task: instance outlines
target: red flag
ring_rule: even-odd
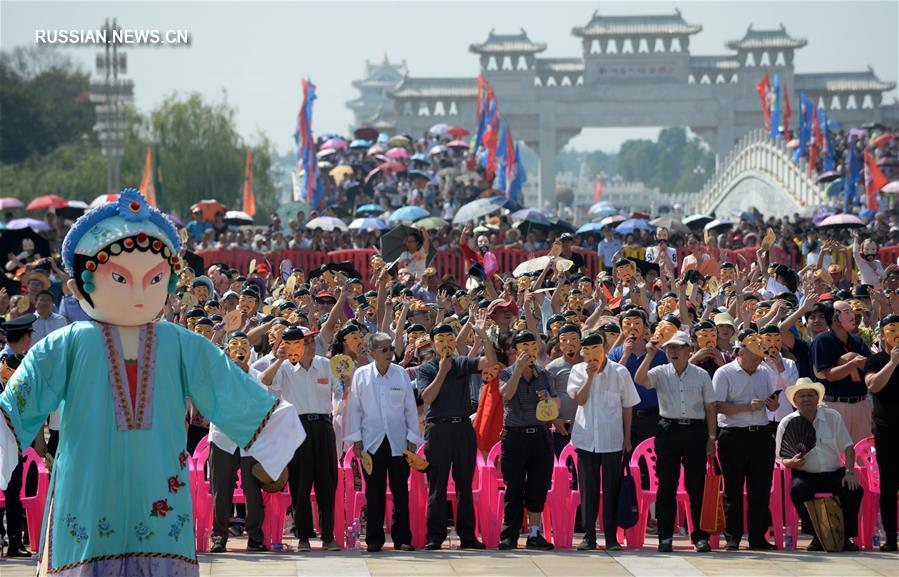
[[[243,212],[252,217],[255,216],[256,210],[253,179],[252,168],[252,156],[250,147],[247,147],[247,151],[245,171],[245,178],[243,194]]]
[[[764,116],[764,123],[766,131],[770,131],[771,127],[771,116],[769,99],[770,89],[770,81],[767,71],[762,79],[756,86],[761,102]]]
[[[601,198],[603,187],[603,183],[600,177],[596,177],[594,187],[593,195],[593,199],[594,203],[599,202]]]
[[[148,204],[153,207],[157,206],[156,192],[153,171],[153,155],[152,146],[148,146],[146,153],[144,170],[140,186],[140,190],[146,199]]]
[[[811,175],[816,169],[818,152],[822,139],[822,135],[819,124],[817,106],[815,105],[812,110],[812,140],[809,147],[809,174]]]
[[[878,209],[877,194],[889,181],[877,166],[873,157],[869,150],[865,149],[864,155],[865,159],[865,181],[867,208],[874,211]]]
[[[785,141],[789,142],[791,138],[790,124],[791,112],[788,87],[787,86],[786,78],[784,78],[783,83],[784,105],[784,113],[783,117],[784,135]]]
[[[482,388],[475,419],[472,425],[475,431],[478,448],[485,453],[490,451],[495,444],[499,442],[503,427],[503,398],[499,390],[498,372],[496,377],[482,384]]]

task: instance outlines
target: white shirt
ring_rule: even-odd
[[[845,467],[842,459],[843,451],[853,443],[840,414],[836,410],[819,405],[813,424],[817,437],[815,447],[806,454],[804,465],[798,469],[810,473],[832,472]],[[797,410],[784,417],[778,426],[776,437],[776,448],[775,455],[779,457],[782,438],[787,424],[794,418],[803,418]]]
[[[251,364],[251,368],[252,368],[261,373],[271,366],[275,361],[275,357],[273,352],[271,352],[259,358],[255,362]]]
[[[37,317],[32,326],[33,330],[32,339],[32,343],[35,344],[54,331],[63,328],[68,325],[68,321],[64,316],[51,312],[49,316],[45,319],[39,316]]]
[[[295,407],[298,415],[307,414],[331,414],[333,394],[342,394],[339,388],[339,383],[332,375],[328,359],[320,356],[314,356],[308,370],[303,367],[301,363],[294,365],[288,361],[283,362],[276,373],[271,385],[271,390],[280,394],[281,398]]]
[[[381,375],[373,362],[355,370],[348,400],[344,441],[350,443],[362,440],[364,449],[370,453],[376,452],[385,438],[389,441],[392,456],[401,456],[406,448],[406,442],[421,444],[422,440],[419,434],[419,420],[413,392],[413,387],[406,371],[397,364],[391,363],[385,375]]]
[[[649,388],[657,388],[660,416],[671,419],[706,419],[704,404],[710,404],[715,403],[714,390],[712,386],[711,378],[705,370],[689,363],[682,374],[678,375],[672,362],[652,368],[648,373],[649,381]]]
[[[214,444],[220,449],[230,454],[239,448],[231,439],[214,425],[210,422],[209,431],[208,442]],[[260,373],[250,367],[248,374],[262,389],[268,389],[260,382]]]
[[[768,367],[774,376],[773,386],[775,391],[779,390],[783,391],[788,387],[793,385],[799,379],[798,370],[794,360],[782,357],[781,358],[784,368],[782,372],[778,371],[776,366],[773,361],[768,360],[764,361],[764,365]],[[766,412],[770,421],[780,421],[794,410],[784,393],[779,394],[779,406],[777,410],[773,412],[768,410]]]
[[[774,392],[774,374],[762,362],[752,375],[745,372],[739,364],[739,358],[720,367],[716,370],[712,381],[717,402],[748,405],[754,399],[765,399]],[[727,415],[719,413],[717,419],[719,428],[734,427],[746,427],[754,425],[765,426],[769,421],[765,408],[755,411],[743,411],[735,414]]]
[[[575,448],[597,453],[608,453],[621,451],[623,447],[623,408],[632,407],[639,403],[640,399],[630,374],[624,366],[607,359],[604,369],[595,374],[586,404],[578,406],[571,432],[571,443]],[[568,382],[567,393],[573,398],[587,379],[586,362],[581,362],[572,367]]]

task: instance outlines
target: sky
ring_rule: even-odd
[[[190,46],[141,46],[128,49],[128,75],[135,83],[135,105],[142,110],[150,110],[172,94],[198,92],[213,103],[226,99],[236,110],[237,129],[250,144],[258,141],[258,133],[265,133],[283,154],[291,150],[301,96],[300,79],[309,76],[318,88],[313,125],[316,132],[346,132],[353,116],[344,104],[359,94],[350,84],[363,75],[365,60],[380,61],[386,53],[392,61],[405,60],[412,76],[477,77],[478,57],[468,51],[469,44],[484,41],[492,27],[498,33],[514,33],[524,28],[532,40],[549,44],[542,57],[576,57],[582,52],[579,39],[571,35],[571,27],[587,24],[595,9],[606,15],[643,14],[670,14],[678,7],[686,21],[704,28],[690,39],[692,55],[726,54],[725,41],[741,38],[750,24],[756,29],[771,29],[783,23],[790,35],[808,39],[808,45],[796,53],[795,66],[798,72],[853,71],[872,66],[881,79],[896,82],[899,71],[896,31],[899,27],[899,3],[894,1],[690,2],[400,2],[168,2],[58,2],[1,0],[0,5],[0,50],[35,44],[35,30],[97,30],[107,17],[116,17],[122,26],[133,29],[186,30],[191,34]],[[587,129],[570,144],[578,149],[614,151],[628,138],[654,138],[657,128]],[[65,52],[92,72],[96,46],[65,47]],[[886,98],[895,99],[895,89]]]

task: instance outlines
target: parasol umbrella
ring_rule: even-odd
[[[421,231],[414,227],[400,224],[382,235],[380,239],[381,253],[382,258],[388,263],[397,260],[402,255],[408,251],[406,244],[406,239],[409,234],[421,235]],[[430,262],[436,254],[436,248],[431,243],[429,252],[426,258],[426,263]]]
[[[343,164],[335,167],[328,173],[334,180],[337,185],[341,185],[344,180],[349,176],[353,175],[354,171],[353,167],[349,165]]]
[[[660,217],[650,221],[650,224],[660,228],[667,228],[670,232],[686,234],[690,232],[690,228],[680,221],[672,217]]]
[[[391,227],[381,219],[377,218],[356,218],[349,224],[348,228],[354,230],[385,230]]]
[[[353,135],[355,139],[373,141],[377,139],[379,134],[377,130],[368,126],[364,126],[359,128],[354,131]]]
[[[550,225],[549,219],[540,211],[533,209],[523,209],[514,212],[510,215],[513,220],[528,222],[536,224]]]
[[[428,173],[420,170],[413,169],[413,170],[408,171],[407,176],[411,179],[416,179],[414,178],[423,179],[426,181],[430,181],[431,177]]]
[[[115,193],[110,194],[102,194],[96,197],[90,204],[90,208],[95,208],[107,203],[112,202],[117,202],[119,195]]]
[[[445,145],[439,144],[441,145],[436,145],[432,147],[429,151],[428,155],[435,155],[440,154],[444,152],[446,152],[447,148]]]
[[[198,208],[200,209],[203,220],[210,221],[214,221],[216,213],[220,212],[224,213],[226,210],[225,206],[220,202],[213,199],[202,200],[190,207],[191,212]]]
[[[601,201],[592,205],[587,213],[596,218],[602,218],[617,213],[617,209],[612,205],[606,201]]]
[[[882,147],[889,143],[893,139],[893,135],[890,133],[884,133],[874,138],[872,142],[872,146],[876,148]]]
[[[615,231],[624,235],[633,233],[637,231],[652,231],[656,228],[646,220],[642,219],[627,219],[616,226]]]
[[[321,229],[328,232],[336,230],[347,231],[347,225],[339,218],[328,216],[320,216],[309,221],[305,224],[307,229]]]
[[[446,146],[449,148],[458,149],[465,149],[469,148],[469,144],[461,140],[454,140],[449,142]]]
[[[408,151],[404,148],[392,148],[386,152],[385,156],[392,159],[408,159],[409,155]]]
[[[47,257],[51,256],[51,251],[49,241],[40,235],[32,228],[28,227],[17,229],[11,229],[8,227],[0,233],[0,254],[5,255],[12,253],[19,256],[24,250],[22,244],[23,240],[30,239],[34,246],[34,254],[41,257]],[[5,278],[1,274],[0,278]]]
[[[329,262],[317,267],[313,268],[307,272],[306,276],[307,282],[319,277],[323,273],[322,267],[333,273],[342,273],[349,279],[361,279],[362,277],[360,273],[356,270],[350,261],[344,261],[340,262]]]
[[[411,161],[421,163],[426,165],[430,165],[431,161],[426,154],[422,153],[417,153],[411,156]]]
[[[751,212],[738,209],[732,209],[730,215],[740,220],[742,220],[750,223],[754,223],[756,219],[755,215]]]
[[[716,219],[709,222],[704,226],[704,230],[707,231],[713,230],[719,228],[729,228],[733,226],[733,222],[728,220],[720,219]]]
[[[381,214],[386,211],[383,207],[377,204],[366,204],[361,206],[356,209],[356,215],[375,214]]]
[[[604,227],[618,224],[628,220],[626,216],[620,215],[612,215],[601,220],[600,223]]]
[[[340,150],[345,148],[348,146],[348,142],[345,139],[337,137],[339,138],[331,138],[324,142],[320,148],[320,150]]]
[[[454,138],[459,139],[469,135],[471,133],[463,127],[459,126],[453,126],[446,131],[446,133]]]
[[[325,170],[333,168],[335,166],[334,164],[330,162],[325,160],[322,160],[317,163],[318,167]]]
[[[326,158],[338,152],[337,150],[333,149],[322,149],[317,152],[316,155],[317,158],[322,159]]]
[[[382,174],[404,172],[407,168],[400,163],[392,161],[390,162],[386,162],[381,164],[374,169],[365,177],[365,181],[368,182],[377,175]]]
[[[603,225],[597,222],[593,222],[582,225],[575,233],[576,235],[593,234],[598,234],[604,229]]]
[[[453,219],[453,224],[458,224],[476,221],[485,216],[497,211],[505,206],[507,199],[503,197],[496,196],[494,197],[477,199],[460,207]]]
[[[15,209],[24,207],[24,203],[17,198],[11,197],[6,197],[4,198],[0,198],[0,210],[4,210]]]
[[[70,200],[65,207],[60,207],[56,209],[57,216],[63,219],[74,220],[81,216],[89,207],[86,202],[78,200]]]
[[[373,143],[370,140],[356,139],[351,141],[349,145],[349,149],[366,149],[371,147]]]
[[[416,222],[416,226],[420,228],[431,230],[447,227],[451,224],[442,218],[434,216],[432,216],[420,220]]]
[[[224,222],[229,225],[236,226],[253,225],[253,217],[244,212],[235,210],[233,211],[226,211],[224,218]]]
[[[13,230],[30,229],[36,231],[48,231],[52,229],[50,225],[44,221],[32,218],[21,218],[17,219],[13,219],[6,224],[6,230]]]
[[[888,157],[884,157],[877,160],[876,163],[878,166],[895,165],[899,164],[899,159],[895,158]]]
[[[431,215],[427,210],[417,206],[406,206],[396,210],[389,216],[388,221],[393,222],[409,221],[413,222]]]
[[[891,194],[899,193],[899,181],[891,181],[881,189],[881,192]]]
[[[449,125],[445,123],[439,123],[432,126],[429,130],[429,132],[434,135],[440,136],[446,134],[449,129]]]
[[[67,205],[67,201],[61,197],[56,195],[46,195],[35,198],[27,205],[26,210],[40,210],[52,208],[63,207]]]
[[[819,228],[835,229],[856,228],[864,227],[865,225],[864,221],[857,216],[850,214],[836,214],[826,218],[818,224]]]
[[[830,182],[836,179],[840,178],[840,174],[836,171],[828,171],[820,174],[816,179],[816,183]]]
[[[693,214],[684,218],[682,223],[692,230],[699,230],[706,224],[714,220],[712,216],[701,214]]]
[[[576,233],[576,228],[566,221],[560,219],[555,220],[550,222],[553,229],[559,232],[566,233]]]
[[[835,214],[823,206],[815,211],[812,220],[815,225],[819,224],[825,219]]]
[[[281,205],[275,210],[282,222],[285,224],[297,218],[297,213],[303,212],[305,218],[311,213],[313,209],[308,203],[301,201],[293,201]]]
[[[402,134],[391,137],[387,142],[388,146],[395,147],[408,147],[411,143],[411,139],[405,135]]]
[[[512,274],[516,278],[529,273],[539,272],[544,270],[548,266],[551,261],[551,257],[546,256],[539,257],[527,260],[519,264],[514,270]]]
[[[374,156],[386,152],[386,148],[380,144],[376,144],[371,146],[366,153],[367,156]]]

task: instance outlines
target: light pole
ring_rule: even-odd
[[[96,122],[94,126],[101,144],[101,153],[107,157],[107,193],[119,192],[120,187],[120,169],[121,159],[124,153],[124,133],[127,128],[127,104],[133,101],[133,81],[122,78],[127,72],[127,58],[125,53],[119,50],[119,40],[115,31],[121,30],[114,18],[111,24],[107,18],[103,27],[106,37],[104,50],[96,54],[96,68],[97,76],[91,81],[90,92],[90,99],[96,106]]]

